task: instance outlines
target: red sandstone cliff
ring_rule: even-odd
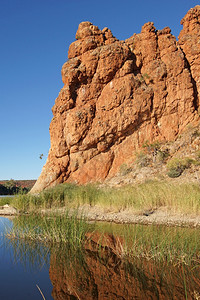
[[[37,192],[62,182],[76,182],[82,184],[93,181],[102,181],[113,176],[118,172],[120,165],[134,156],[134,152],[145,142],[173,140],[181,133],[188,124],[196,124],[199,120],[198,110],[199,106],[200,82],[199,78],[200,68],[200,6],[196,6],[188,12],[181,22],[183,28],[177,42],[169,27],[157,31],[151,21],[143,26],[140,34],[136,34],[124,41],[118,41],[107,27],[101,30],[89,22],[81,23],[76,34],[76,41],[69,46],[68,61],[62,66],[62,77],[64,86],[61,90],[52,110],[54,115],[50,126],[51,146],[46,164],[32,191]]]

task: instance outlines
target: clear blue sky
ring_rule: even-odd
[[[166,1],[158,0],[136,0],[104,0],[100,1],[87,0],[0,0],[0,101],[1,105],[0,114],[0,180],[7,179],[37,179],[46,160],[50,146],[49,127],[52,116],[51,109],[58,94],[63,85],[61,79],[61,67],[67,59],[68,46],[75,40],[75,34],[79,23],[83,21],[90,21],[101,29],[108,27],[118,39],[123,40],[141,31],[143,24],[149,21],[153,21],[157,29],[161,29],[167,26],[171,28],[173,34],[177,37],[182,27],[180,21],[190,8],[200,3],[200,1],[190,0],[170,0]],[[41,161],[39,157],[42,152],[44,157]]]

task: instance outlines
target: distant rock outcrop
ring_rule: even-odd
[[[108,28],[100,29],[89,22],[84,22],[79,25],[76,35],[77,40],[70,45],[68,55],[68,61],[62,66],[62,77],[64,86],[61,90],[52,110],[54,115],[50,126],[51,146],[46,164],[32,191],[34,193],[62,182],[75,182],[79,184],[102,181],[115,175],[118,171],[121,164],[134,157],[134,153],[145,142],[173,140],[183,131],[188,124],[195,124],[199,121],[200,67],[200,6],[196,6],[190,10],[182,20],[183,28],[179,36],[179,41],[172,35],[169,27],[157,31],[152,21],[143,26],[140,34],[136,34],[124,41],[117,40]]]

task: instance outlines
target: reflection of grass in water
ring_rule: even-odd
[[[33,240],[54,243],[60,243],[60,242],[68,244],[75,248],[81,248],[87,232],[92,231],[101,231],[103,237],[104,233],[109,233],[115,237],[119,236],[117,247],[115,247],[115,251],[118,256],[125,257],[129,257],[144,258],[149,260],[160,261],[176,264],[192,264],[195,262],[198,266],[200,263],[200,248],[199,229],[194,229],[160,226],[150,225],[152,226],[136,225],[125,225],[103,224],[99,223],[93,224],[89,224],[82,218],[78,219],[76,213],[70,216],[67,212],[65,216],[54,215],[47,217],[37,215],[21,216],[13,220],[13,228],[10,234],[10,238],[22,238],[25,240]],[[101,240],[99,240],[99,246],[101,246]]]
[[[182,265],[176,265],[163,261],[159,261],[147,260],[143,258],[132,257],[126,258],[128,257],[119,258],[115,252],[109,251],[97,248],[92,250],[91,249],[87,250],[79,249],[77,250],[69,248],[64,245],[62,247],[53,249],[52,254],[54,258],[51,262],[51,267],[54,272],[56,271],[61,274],[65,274],[66,278],[63,280],[66,282],[71,282],[73,277],[73,283],[76,283],[76,287],[87,286],[90,286],[92,282],[95,287],[97,283],[94,272],[97,272],[97,276],[102,279],[102,286],[106,281],[110,281],[113,276],[119,280],[122,284],[124,291],[131,289],[131,285],[134,288],[133,284],[137,284],[141,290],[148,292],[150,291],[159,298],[160,291],[163,291],[165,295],[172,299],[177,295],[177,292],[185,297],[186,294],[193,295],[194,291],[199,289],[200,285],[200,277],[199,268],[192,269],[192,266]],[[106,251],[107,258],[105,259],[104,251]],[[101,284],[100,279],[97,284]]]
[[[120,274],[121,270],[125,270],[124,277],[126,274],[128,280],[130,276],[138,281],[143,290],[153,289],[155,294],[159,295],[158,286],[161,287],[171,295],[175,295],[177,286],[180,283],[182,293],[190,295],[193,291],[198,291],[200,284],[199,276],[200,272],[200,242],[198,229],[178,228],[159,226],[125,225],[103,224],[97,223],[92,225],[87,224],[84,219],[77,219],[76,215],[71,216],[68,214],[65,216],[55,216],[45,217],[33,215],[26,217],[21,217],[14,219],[14,226],[10,237],[17,250],[16,255],[23,257],[26,262],[26,258],[26,243],[36,245],[34,242],[39,240],[47,243],[51,245],[51,257],[55,257],[51,263],[55,264],[58,271],[64,268],[69,277],[73,274],[76,278],[81,274],[82,281],[92,277],[91,271],[87,259],[89,255],[102,270],[103,280],[110,280],[104,278],[105,274],[104,269],[114,269],[115,272]],[[86,233],[92,230],[102,232],[102,236],[109,234],[115,238],[118,236],[121,242],[120,247],[106,247],[105,243],[99,238],[96,249],[84,248],[88,242],[85,238]],[[41,250],[34,248],[34,251],[29,251],[32,257],[31,261],[40,261],[33,256]]]
[[[81,293],[82,289],[89,289],[93,295],[97,294],[97,284],[94,272],[97,271],[98,275],[102,279],[97,283],[103,285],[107,281],[109,282],[114,273],[121,282],[120,287],[131,292],[131,285],[134,291],[133,283],[137,283],[139,291],[142,290],[146,293],[150,292],[155,295],[158,299],[160,291],[171,299],[177,294],[177,287],[179,294],[191,296],[199,287],[199,270],[188,268],[188,266],[183,266],[184,274],[181,266],[175,266],[168,263],[158,263],[135,258],[129,259],[112,259],[112,264],[108,258],[107,264],[102,253],[98,251],[89,251],[79,248],[75,248],[68,244],[64,243],[59,243],[51,246],[51,269],[54,275],[54,279],[58,278],[59,285],[62,287],[62,280],[64,285],[68,282],[74,282],[73,290]],[[49,252],[44,250],[31,240],[26,241],[24,246],[24,240],[19,240],[17,244],[12,238],[11,243],[15,250],[16,260],[20,260],[24,266],[30,266],[30,261],[33,267],[41,267],[49,260]]]
[[[158,287],[165,290],[173,298],[176,293],[177,285],[181,290],[181,294],[190,296],[194,291],[198,291],[200,280],[199,255],[200,243],[198,230],[183,228],[169,228],[161,226],[122,225],[108,225],[96,224],[96,230],[101,231],[103,235],[109,234],[122,237],[123,242],[122,249],[112,247],[109,249],[101,245],[101,240],[96,249],[84,248],[88,242],[85,238],[85,233],[94,228],[94,225],[89,225],[82,219],[78,221],[75,215],[71,217],[67,215],[63,217],[52,216],[48,218],[34,216],[22,217],[14,219],[14,230],[10,236],[10,241],[15,249],[15,257],[24,260],[24,265],[30,262],[34,265],[36,262],[41,265],[44,261],[43,257],[48,258],[48,250],[41,250],[40,243],[34,242],[40,240],[47,243],[51,249],[51,265],[55,271],[60,272],[68,277],[75,276],[77,283],[83,286],[89,280],[95,284],[95,280],[89,263],[91,259],[95,262],[96,268],[102,278],[102,283],[109,279],[107,276],[113,272],[116,274],[126,276],[125,289],[127,284],[131,284],[130,280],[137,280],[142,289],[147,291],[151,289],[155,295],[159,295]],[[119,252],[123,250],[123,255]]]
[[[50,250],[48,246],[43,243],[38,242],[34,240],[25,240],[7,237],[7,240],[5,244],[8,254],[10,251],[10,257],[13,257],[14,260],[13,263],[16,264],[19,262],[23,265],[25,269],[30,269],[30,268],[34,270],[41,269],[45,266],[49,265],[50,254]]]
[[[97,185],[88,185],[80,186],[73,184],[62,184],[42,192],[38,195],[33,195],[29,194],[25,195],[19,195],[12,199],[10,203],[20,209],[27,211],[35,211],[35,209],[44,208],[61,207],[65,206],[70,207],[76,207],[80,205],[88,204],[92,206],[96,205],[111,210],[118,211],[126,209],[135,210],[139,210],[148,208],[158,208],[162,206],[166,206],[174,211],[190,213],[200,213],[200,185],[189,183],[177,184],[161,181],[153,181],[153,180],[141,184],[129,185],[118,188],[104,187],[100,187]]]
[[[8,250],[12,248],[8,247],[11,245],[14,250],[14,257],[18,260],[22,260],[24,264],[31,264],[42,265],[45,256],[48,260],[49,249],[54,249],[54,245],[59,248],[63,248],[63,245],[66,245],[64,249],[68,249],[72,254],[72,248],[77,250],[81,248],[83,241],[85,237],[85,234],[89,227],[91,228],[93,226],[87,224],[83,218],[77,219],[76,214],[69,216],[67,212],[65,216],[55,216],[53,215],[47,218],[39,215],[21,216],[13,219],[13,227],[8,230],[6,235],[7,239]]]

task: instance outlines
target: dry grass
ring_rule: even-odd
[[[10,198],[10,204],[23,211],[34,211],[39,210],[42,208],[58,208],[62,207],[75,208],[79,207],[80,205],[89,204],[91,207],[95,205],[111,211],[119,211],[127,209],[138,211],[146,209],[165,207],[176,212],[183,213],[200,214],[200,186],[197,184],[187,183],[177,184],[161,181],[149,181],[145,183],[125,186],[118,188],[104,187],[100,187],[97,185],[90,185],[80,186],[69,184],[62,184],[54,188],[44,191],[38,195],[18,195],[14,198]]]

